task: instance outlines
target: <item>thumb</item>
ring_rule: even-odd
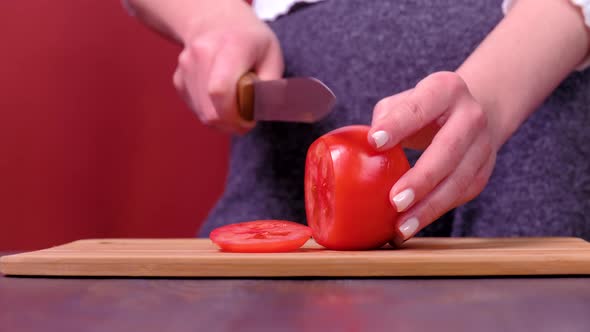
[[[259,59],[256,63],[254,67],[255,72],[261,80],[267,80],[278,79],[282,77],[284,69],[284,64],[283,55],[279,44],[276,39],[269,43],[267,48]]]
[[[251,128],[253,124],[243,119],[238,115],[237,104],[237,84],[241,76],[250,70],[254,61],[254,56],[238,47],[226,46],[220,49],[217,53],[212,67],[207,85],[207,93],[219,117],[220,122],[235,128],[235,132],[242,132]]]
[[[432,139],[441,127],[442,123],[439,121],[434,121],[407,137],[403,137],[401,141],[401,145],[406,148],[419,150],[423,150],[431,143]],[[386,98],[379,102],[373,112],[372,123],[371,127],[387,127],[388,125],[389,117],[388,116],[392,109],[411,93],[414,89],[410,89]],[[374,140],[374,138],[369,136],[368,138],[370,142]],[[382,105],[388,105],[385,107]]]

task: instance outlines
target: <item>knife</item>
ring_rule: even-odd
[[[311,77],[298,77],[273,80],[259,80],[255,74],[250,72],[242,76],[238,83],[238,109],[241,117],[247,121],[271,121],[312,123],[320,120],[332,111],[336,101],[336,97],[330,89],[320,81]]]

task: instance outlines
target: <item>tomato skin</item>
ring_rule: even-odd
[[[210,239],[223,251],[231,252],[254,253],[261,253],[284,252],[295,251],[306,243],[310,239],[312,231],[309,227],[294,222],[281,220],[255,220],[222,226],[213,230],[210,234]]]
[[[305,173],[305,203],[308,224],[312,229],[314,240],[328,249],[341,250],[363,250],[379,248],[392,239],[395,233],[395,223],[398,213],[389,200],[389,193],[392,186],[410,167],[402,148],[398,146],[383,152],[377,152],[369,143],[367,139],[369,127],[360,125],[343,127],[330,132],[319,138],[310,146],[307,155]]]

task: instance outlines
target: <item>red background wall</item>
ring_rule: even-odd
[[[193,236],[207,212],[221,192],[226,169],[228,137],[202,126],[177,96],[171,84],[171,78],[179,48],[146,29],[124,12],[118,1],[84,0],[77,1],[53,0],[4,1],[0,5],[0,249],[35,249],[88,237],[182,237]]]

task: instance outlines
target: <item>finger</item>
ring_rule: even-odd
[[[431,192],[422,200],[409,210],[401,215],[398,220],[398,231],[402,238],[406,240],[431,223],[445,213],[464,201],[465,193],[479,194],[487,182],[491,171],[488,167],[494,167],[489,165],[494,154],[488,134],[481,134],[477,139],[474,145],[471,146],[464,158],[459,164],[455,172],[443,181]]]
[[[207,125],[218,118],[216,111],[207,93],[207,83],[209,79],[209,74],[214,55],[217,50],[217,46],[213,43],[202,41],[191,43],[180,55],[178,61],[179,62],[180,74],[184,80],[185,94],[188,98],[193,109],[197,114],[203,123]]]
[[[212,54],[214,51],[213,47],[204,43],[193,43],[186,46],[178,57],[178,76],[182,77],[184,89],[183,96],[202,122],[207,125],[210,120],[215,119],[211,113],[212,105],[206,103],[205,84],[209,74],[207,68],[211,62]]]
[[[240,134],[240,135],[246,132],[247,131],[242,131],[242,129],[241,128],[237,128],[234,126],[222,120],[217,119],[213,120],[206,123],[206,126],[210,127],[222,132],[229,134]]]
[[[184,82],[180,68],[179,69],[178,65],[173,74],[173,84],[177,91],[181,91],[185,89]]]
[[[186,83],[185,83],[183,71],[182,67],[180,63],[180,59],[188,57],[189,55],[185,53],[187,51],[183,51],[179,56],[179,64],[175,70],[173,74],[173,84],[175,87],[178,94],[188,107],[196,114],[198,118],[202,123],[206,122],[198,107],[195,107],[191,97],[186,87]],[[181,61],[186,61],[185,59]]]
[[[255,64],[254,69],[258,77],[262,80],[270,80],[282,78],[284,69],[284,64],[283,55],[278,41],[274,40],[273,42],[269,42],[267,48],[264,49],[262,54],[258,56],[259,61]]]
[[[381,124],[384,118],[391,110],[390,108],[380,107],[375,107],[373,111],[372,117],[372,121],[371,126],[375,126]],[[395,107],[402,100],[412,93],[413,89],[409,89],[386,98],[389,99],[387,103],[392,107]],[[368,138],[371,139],[371,137],[369,134]]]
[[[431,144],[432,139],[446,121],[448,117],[448,112],[444,113],[438,118],[411,136],[405,138],[401,141],[401,145],[406,148],[419,150],[423,150]],[[382,107],[375,108],[372,117],[372,126],[376,125],[383,121],[384,116],[388,114],[390,110]],[[401,100],[409,95],[414,89],[410,89],[389,97],[390,99],[389,104],[393,106],[397,104]],[[370,144],[374,144],[374,140],[370,133],[367,136]]]
[[[432,122],[425,127],[421,129],[415,134],[409,137],[404,138],[401,142],[402,146],[408,148],[419,150],[423,150],[430,144],[432,139],[441,127],[446,122],[445,112],[438,119]],[[372,127],[382,122],[384,117],[388,114],[390,110],[383,107],[376,107],[373,112],[372,119]],[[394,106],[410,94],[414,89],[410,89],[389,97],[390,99],[389,104]],[[367,138],[370,144],[374,145],[374,139],[369,132]]]
[[[181,68],[177,67],[173,75],[173,84],[175,87],[178,94],[185,103],[198,117],[200,121],[203,121],[202,117],[197,108],[195,108],[188,92],[186,88],[186,84],[185,84]]]
[[[208,97],[210,98],[221,120],[241,131],[249,129],[253,127],[253,122],[241,118],[238,111],[237,90],[237,85],[240,77],[251,69],[256,59],[256,54],[244,52],[243,48],[236,46],[232,43],[228,43],[227,46],[221,48],[217,53],[211,69],[207,90]]]
[[[441,116],[452,104],[458,93],[465,91],[465,83],[458,75],[448,72],[439,72],[429,76],[417,84],[413,91],[406,97],[397,101],[391,98],[386,98],[380,101],[374,108],[379,109],[384,108],[384,110],[376,110],[380,113],[385,111],[386,115],[378,123],[374,123],[369,133],[373,146],[379,150],[385,150],[398,144],[405,138],[410,136]]]
[[[443,128],[438,131],[431,143],[418,160],[413,168],[408,171],[395,183],[390,192],[391,201],[399,213],[404,211],[423,198],[451,173],[452,173],[464,158],[466,153],[477,137],[487,126],[487,118],[480,106],[474,100],[466,99],[454,106],[450,116]]]

